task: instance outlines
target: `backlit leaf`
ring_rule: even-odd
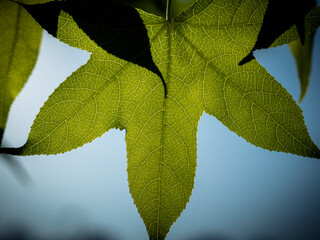
[[[311,69],[312,53],[313,45],[314,33],[307,33],[306,36],[304,44],[302,46],[301,40],[299,39],[290,43],[289,45],[296,62],[300,84],[300,88],[301,88],[299,101],[301,102],[303,99],[306,93],[309,83],[310,73]]]
[[[35,64],[38,54],[42,34],[42,30],[38,23],[27,13],[27,11],[17,4],[7,0],[0,0],[0,71],[0,145],[2,140],[2,136],[5,128],[9,110],[13,101],[20,91],[27,80]]]
[[[320,152],[309,136],[300,108],[289,94],[256,60],[242,66],[238,65],[239,61],[245,57],[255,44],[267,5],[267,1],[203,0],[197,2],[181,15],[171,22],[139,10],[140,15],[147,29],[153,60],[164,78],[167,88],[167,98],[164,94],[165,89],[158,75],[132,62],[118,58],[104,50],[80,28],[70,14],[64,11],[59,12],[56,37],[65,43],[92,52],[89,61],[70,76],[54,92],[41,109],[34,122],[25,145],[17,149],[2,149],[2,152],[24,155],[43,154],[56,154],[69,151],[90,142],[112,128],[126,129],[129,189],[151,239],[164,239],[170,228],[186,206],[192,192],[196,168],[197,130],[199,120],[204,111],[217,118],[230,129],[254,145],[270,150],[286,152],[309,157],[320,158]],[[319,25],[320,19],[319,9],[317,8],[306,16],[306,29],[314,29]],[[298,33],[293,27],[288,33],[281,35],[274,44],[284,44],[299,38]]]

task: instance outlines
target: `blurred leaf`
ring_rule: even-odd
[[[316,1],[314,0],[299,1],[283,0],[269,0],[268,6],[264,16],[263,23],[256,41],[255,45],[247,56],[241,60],[239,64],[242,65],[254,59],[253,52],[258,49],[266,48],[270,47],[273,42],[280,36],[294,25],[295,25],[299,34],[301,41],[304,42],[305,36],[305,19],[305,15],[312,9],[316,6]]]
[[[20,162],[13,156],[7,155],[3,155],[3,153],[0,157],[1,159],[11,171],[19,182],[24,185],[26,185],[32,182],[32,180],[28,173]]]
[[[160,17],[137,10],[147,29],[153,61],[163,76],[168,88],[167,97],[160,76],[130,61],[119,58],[109,53],[79,25],[71,13],[63,10],[51,20],[58,23],[55,29],[57,38],[71,46],[87,50],[92,53],[88,62],[72,74],[53,93],[41,109],[34,122],[25,145],[16,149],[1,149],[2,152],[23,155],[46,154],[56,154],[66,152],[90,142],[112,128],[126,129],[129,189],[151,239],[164,239],[172,225],[182,212],[190,198],[194,183],[197,152],[197,128],[200,117],[204,111],[215,117],[230,129],[254,145],[270,150],[286,152],[309,157],[320,158],[320,151],[310,137],[304,122],[301,109],[285,89],[255,60],[240,67],[239,62],[255,44],[263,19],[267,4],[267,0],[230,1],[226,4],[224,0],[203,0],[197,2],[181,15],[169,22]],[[306,16],[306,29],[314,29],[320,24],[320,12],[316,9]],[[298,32],[294,29],[289,29],[289,35],[280,36],[277,43],[282,44],[298,39]],[[51,14],[43,14],[49,18]]]
[[[297,67],[301,90],[300,95],[299,101],[300,103],[303,99],[306,93],[309,83],[311,67],[313,43],[314,37],[314,33],[307,33],[306,36],[304,45],[303,46],[300,39],[299,39],[290,43],[289,44],[292,53],[295,59]]]
[[[39,49],[41,39],[42,31],[41,27],[34,20],[21,6],[13,2],[5,0],[0,0],[0,57],[0,120],[0,145],[6,124],[8,114],[11,104],[22,88],[31,73],[36,61]]]

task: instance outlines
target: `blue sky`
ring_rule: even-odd
[[[194,190],[186,209],[171,229],[167,240],[198,239],[202,236],[221,236],[230,239],[253,239],[260,236],[269,237],[273,239],[299,239],[317,235],[320,240],[320,233],[317,228],[320,224],[320,161],[284,153],[272,152],[255,147],[233,133],[211,116],[203,115],[199,123],[198,142],[198,163]],[[97,231],[117,239],[147,239],[145,228],[129,193],[126,168],[125,131],[111,130],[100,138],[74,151],[54,156],[34,156],[17,158],[27,171],[33,180],[27,184],[21,184],[6,165],[0,160],[0,233],[11,227],[18,226],[24,227],[40,238],[47,238],[59,235],[68,236],[84,231],[93,232]],[[67,46],[44,32],[38,62],[27,84],[12,106],[4,138],[4,145],[18,147],[25,143],[31,125],[40,108],[54,89],[89,58],[89,53]],[[287,46],[255,52],[255,55],[260,62],[288,91],[297,100],[299,96],[299,86],[294,61]],[[315,143],[320,146],[319,106],[320,100],[320,34],[318,33],[315,40],[313,63],[310,86],[305,99],[301,105],[310,134]]]

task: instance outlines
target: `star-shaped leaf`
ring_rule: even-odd
[[[204,111],[218,119],[231,130],[254,145],[270,150],[286,152],[309,157],[320,158],[320,151],[310,138],[302,116],[302,111],[286,90],[255,60],[243,66],[237,64],[247,55],[254,45],[262,23],[267,4],[266,0],[258,1],[254,0],[240,1],[235,0],[223,1],[202,0],[197,2],[181,15],[171,21],[138,10],[148,32],[153,60],[163,76],[167,86],[167,98],[160,76],[132,62],[121,59],[107,52],[84,32],[70,14],[64,11],[59,12],[56,38],[70,45],[92,52],[89,61],[70,76],[54,92],[41,109],[34,122],[25,145],[17,149],[2,149],[2,152],[24,155],[43,154],[56,154],[69,151],[90,142],[112,128],[126,129],[129,189],[151,239],[164,239],[170,228],[186,206],[192,192],[196,168],[197,130],[199,120]],[[313,30],[320,24],[320,9],[315,7],[306,17],[306,30]],[[298,39],[298,32],[294,28],[285,33],[273,44],[283,44]]]

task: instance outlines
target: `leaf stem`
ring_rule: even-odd
[[[172,14],[172,0],[167,0],[166,11],[166,20],[169,22],[171,22]]]

